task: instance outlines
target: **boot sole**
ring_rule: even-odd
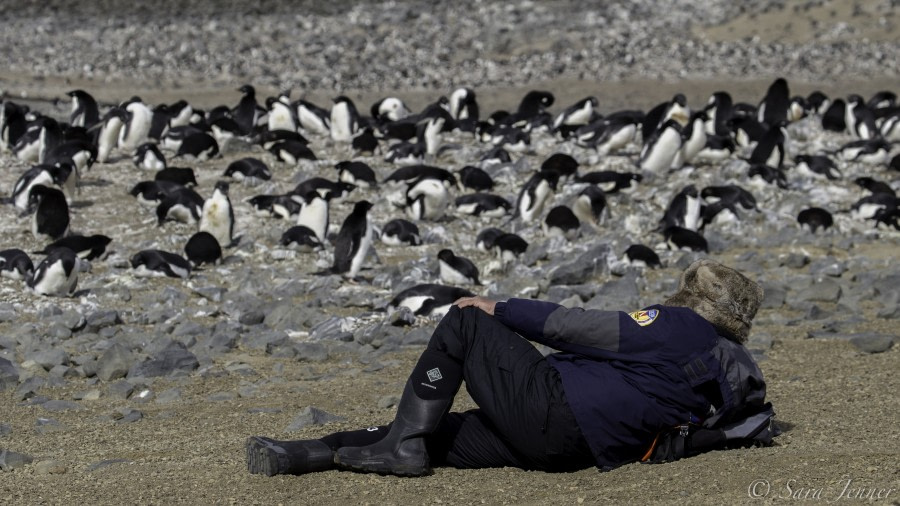
[[[429,466],[414,466],[392,465],[383,461],[360,461],[356,462],[343,460],[335,453],[335,463],[341,468],[364,473],[373,473],[383,475],[392,475],[404,477],[419,477],[431,474],[432,470]]]
[[[284,453],[281,448],[259,437],[249,437],[246,442],[246,458],[248,471],[252,474],[264,474],[270,477],[278,474],[279,465],[277,453]]]

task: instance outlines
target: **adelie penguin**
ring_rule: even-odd
[[[661,221],[660,225],[661,229],[674,226],[682,227],[690,230],[695,231],[699,228],[702,202],[699,196],[699,192],[694,185],[688,185],[675,195],[669,205]]]
[[[66,235],[69,229],[70,220],[69,209],[65,196],[62,191],[42,185],[36,185],[31,188],[29,196],[29,208],[35,209],[32,222],[32,233],[38,240],[45,239],[56,240]]]
[[[801,211],[797,217],[798,224],[803,228],[807,228],[810,232],[815,233],[820,228],[824,231],[832,226],[834,222],[831,213],[824,209],[817,207],[811,207]]]
[[[341,274],[351,279],[356,278],[362,267],[363,262],[372,244],[372,227],[367,215],[373,204],[364,200],[355,203],[353,210],[344,221],[335,240],[334,255],[334,261],[330,273]]]
[[[500,196],[488,193],[475,193],[460,196],[455,199],[456,212],[460,214],[487,217],[499,217],[506,216],[513,207],[507,200]]]
[[[193,169],[184,167],[167,167],[156,172],[154,176],[154,181],[166,181],[176,183],[188,187],[193,187],[197,186],[196,176]]]
[[[80,262],[76,253],[67,248],[56,248],[45,258],[39,263],[32,276],[27,281],[27,286],[34,294],[54,296],[70,296],[75,293],[80,267]]]
[[[228,195],[229,184],[220,180],[216,185],[212,196],[205,200],[202,208],[199,226],[199,231],[206,231],[213,235],[222,246],[227,247],[232,245],[234,241],[233,237],[235,221],[234,211]]]
[[[309,133],[322,136],[327,136],[330,132],[330,112],[327,110],[305,100],[299,100],[294,103],[297,113],[298,122],[303,131]]]
[[[333,141],[338,142],[350,142],[360,129],[360,120],[358,112],[352,100],[345,96],[339,96],[333,100],[333,104],[330,115],[330,134]]]
[[[642,268],[657,268],[661,267],[661,262],[659,256],[650,248],[641,244],[633,244],[626,249],[624,256],[628,263],[632,266]]]
[[[304,252],[309,252],[319,250],[323,248],[323,244],[312,230],[305,226],[301,225],[295,225],[283,233],[280,239],[280,244],[285,247]]]
[[[338,172],[338,180],[347,183],[349,183],[361,188],[371,188],[377,186],[376,176],[375,172],[368,164],[358,161],[342,161],[334,165]]]
[[[60,188],[64,188],[70,179],[71,174],[74,169],[71,164],[62,164],[58,166],[52,165],[37,165],[29,169],[19,177],[13,188],[12,195],[12,199],[13,203],[17,209],[24,210],[28,208],[31,190],[35,185],[54,186]]]
[[[654,132],[645,143],[642,149],[639,161],[639,165],[642,170],[657,174],[661,174],[671,168],[672,164],[682,147],[682,126],[674,120],[668,120]]]
[[[240,87],[238,91],[243,94],[238,104],[232,111],[232,117],[239,127],[240,135],[246,136],[252,133],[256,125],[257,120],[260,115],[259,111],[260,107],[257,103],[255,93],[255,88],[251,85],[247,84]]]
[[[415,220],[436,220],[443,217],[449,200],[449,194],[447,188],[441,181],[430,178],[424,178],[412,184],[411,184],[406,192],[406,210],[408,215]]]
[[[705,238],[698,232],[677,226],[669,226],[663,232],[663,234],[666,246],[671,250],[685,250],[698,252],[700,251],[708,253],[708,244]]]
[[[111,243],[112,239],[106,235],[96,234],[91,236],[73,235],[61,238],[46,246],[43,250],[37,251],[34,253],[48,255],[54,250],[60,248],[68,248],[77,254],[79,258],[89,261],[97,259],[104,259],[108,254],[107,246]]]
[[[441,282],[450,285],[467,284],[480,285],[478,269],[472,261],[467,258],[455,255],[451,249],[442,249],[437,255],[439,266],[439,275]]]
[[[271,171],[267,165],[263,161],[253,157],[245,157],[230,163],[223,175],[231,178],[237,181],[252,184],[255,182],[271,180]]]
[[[417,246],[422,244],[422,242],[418,226],[410,221],[401,218],[397,218],[391,220],[382,227],[380,238],[382,243],[389,246],[399,246],[404,245]]]
[[[28,280],[34,271],[34,265],[26,252],[20,249],[15,249],[0,250],[0,276],[19,281]]]
[[[595,230],[599,231],[603,216],[604,210],[607,209],[607,203],[604,192],[598,187],[593,185],[589,185],[582,190],[576,198],[572,205],[572,211],[575,217],[582,222],[590,226]]]
[[[201,231],[191,236],[185,245],[184,250],[188,260],[194,269],[204,264],[217,264],[222,258],[222,250],[219,242],[210,232]]]
[[[305,227],[312,231],[320,244],[325,244],[327,240],[330,213],[329,204],[329,198],[323,196],[315,190],[308,190],[304,194],[292,196],[292,200],[300,204],[301,206],[298,212],[296,225]],[[327,196],[332,195],[328,192]]]
[[[545,205],[555,191],[559,177],[558,173],[549,171],[539,171],[533,175],[523,186],[519,193],[515,208],[516,216],[522,219],[523,223],[530,223],[539,219]]]
[[[474,295],[471,291],[462,288],[437,284],[419,284],[404,290],[394,296],[387,306],[386,311],[391,314],[401,307],[409,308],[416,316],[442,316],[448,312],[453,302],[463,297],[470,297]]]
[[[460,190],[469,190],[477,192],[482,192],[491,191],[494,185],[494,182],[488,173],[482,169],[472,166],[464,166],[458,171],[457,175]]]
[[[635,173],[621,173],[613,171],[595,171],[583,175],[577,178],[577,181],[597,186],[604,192],[608,194],[614,194],[620,192],[629,193],[636,189],[638,185],[643,179],[642,175]]]
[[[842,175],[835,162],[828,157],[823,155],[799,155],[795,157],[795,169],[800,176],[821,179],[836,180],[840,179]]]
[[[545,236],[550,237],[562,237],[570,241],[575,239],[578,235],[580,225],[580,221],[573,211],[568,206],[556,206],[548,212],[542,223],[542,229]]]
[[[201,218],[201,212],[205,203],[204,199],[191,189],[181,187],[169,194],[163,195],[156,210],[158,225],[162,226],[165,221],[169,220],[189,224],[193,224],[199,222]]]
[[[91,128],[98,123],[100,119],[98,106],[96,100],[88,93],[81,89],[68,92],[67,95],[72,98],[71,105],[71,111],[69,119],[69,123],[73,126],[79,126],[87,128]]]
[[[143,250],[132,256],[130,262],[135,275],[141,277],[169,277],[185,279],[189,277],[191,272],[191,267],[190,263],[178,254],[168,252],[160,250]]]
[[[134,165],[142,169],[159,171],[166,168],[166,159],[156,144],[146,143],[138,147],[133,158]]]
[[[152,110],[137,97],[134,97],[120,106],[127,112],[127,119],[119,133],[118,147],[126,153],[132,153],[142,144],[146,142],[151,128],[152,118]]]

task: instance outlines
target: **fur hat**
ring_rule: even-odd
[[[763,289],[755,282],[733,269],[709,259],[694,261],[683,273],[679,283],[679,291],[665,301],[663,305],[687,307],[693,310],[713,325],[721,335],[739,343],[744,343],[748,337],[752,322],[763,299]]]

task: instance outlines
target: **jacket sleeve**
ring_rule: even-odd
[[[567,308],[551,302],[514,298],[504,302],[497,302],[494,314],[497,319],[527,339],[561,350],[591,357],[608,358],[603,352],[617,352],[624,351],[621,341],[620,324],[621,313],[616,311],[585,310],[581,308]]]

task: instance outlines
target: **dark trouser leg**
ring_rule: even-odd
[[[447,454],[446,463],[459,467],[493,467],[505,465],[549,471],[564,471],[588,467],[594,464],[594,460],[567,403],[558,373],[530,343],[489,315],[478,309],[453,307],[436,329],[427,348],[441,351],[463,362],[463,374],[467,390],[480,409],[476,419],[464,420]]]

